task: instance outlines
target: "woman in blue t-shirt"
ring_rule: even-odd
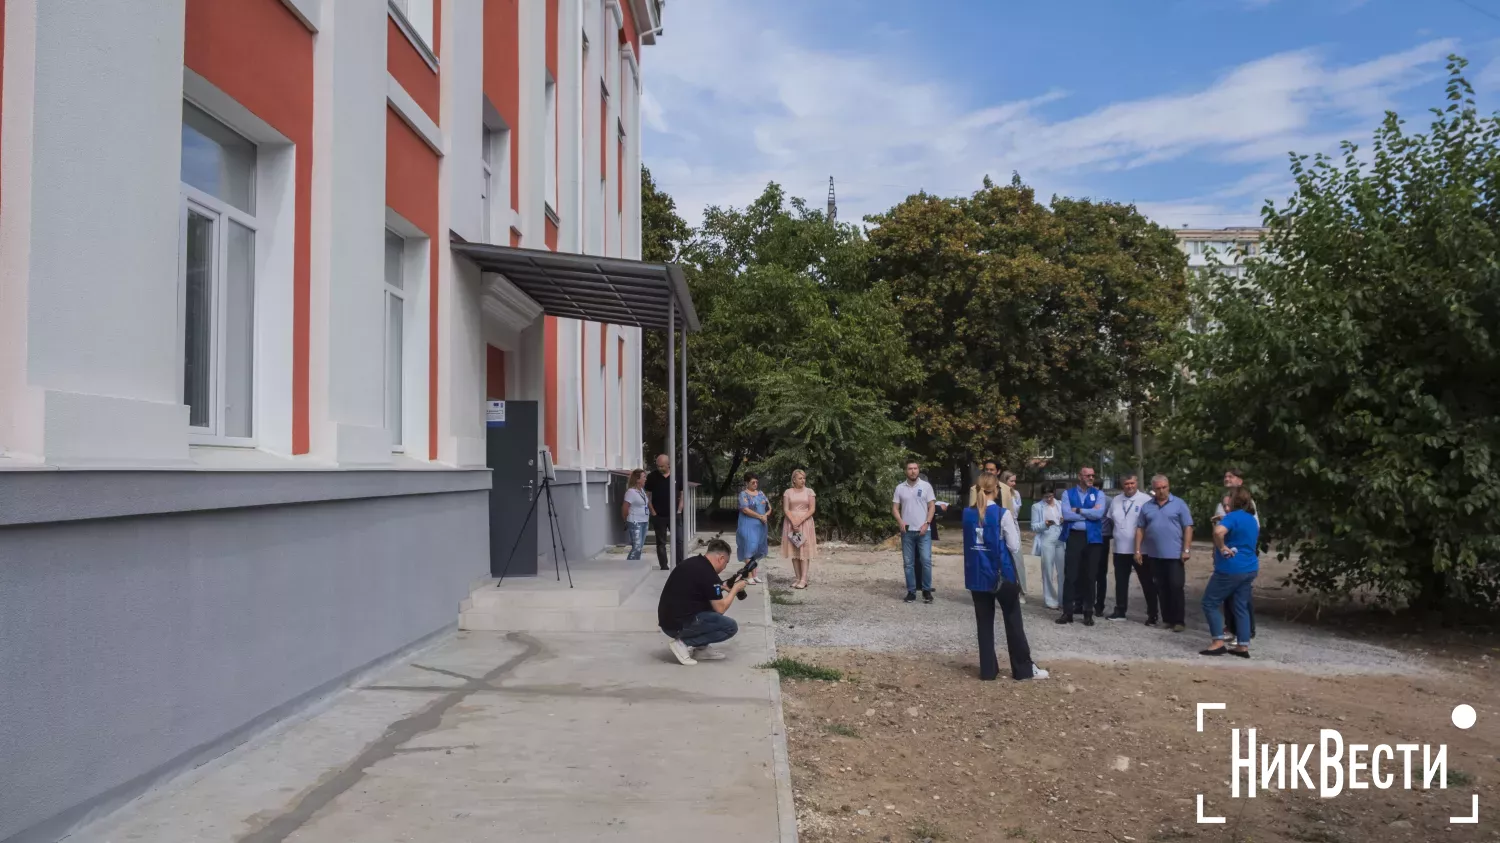
[[[1231,601],[1237,629],[1250,630],[1249,605],[1253,582],[1258,572],[1257,548],[1259,528],[1255,516],[1255,505],[1248,489],[1241,486],[1233,489],[1228,499],[1228,511],[1214,528],[1214,570],[1205,590],[1202,603],[1212,639],[1210,646],[1199,653],[1209,656],[1220,656],[1227,653],[1244,658],[1250,657],[1247,640],[1229,648],[1222,639],[1224,619],[1222,608],[1226,600]]]
[[[995,649],[995,609],[997,602],[1001,609],[1012,676],[1014,680],[1045,679],[1049,673],[1034,664],[1025,635],[1019,602],[1020,594],[1017,571],[1020,554],[1020,538],[1014,515],[996,503],[998,484],[995,474],[986,472],[978,480],[974,504],[963,511],[963,531],[965,587],[971,592],[976,614],[981,680],[993,680],[998,677],[999,667]]]

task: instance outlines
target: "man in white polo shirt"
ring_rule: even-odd
[[[1138,477],[1134,474],[1127,474],[1122,480],[1122,493],[1113,498],[1106,517],[1113,527],[1112,553],[1115,576],[1115,608],[1107,620],[1120,621],[1126,620],[1130,575],[1133,569],[1144,593],[1148,613],[1147,626],[1156,626],[1158,618],[1158,600],[1146,559],[1136,563],[1135,556],[1136,532],[1142,506],[1150,501],[1150,496],[1139,490]]]
[[[920,464],[915,460],[909,460],[905,467],[906,481],[897,485],[893,499],[893,514],[901,531],[903,560],[907,591],[905,602],[913,603],[919,583],[923,593],[925,602],[931,604],[933,600],[931,577],[932,568],[930,527],[935,514],[935,496],[932,486],[920,477]],[[918,584],[916,569],[920,562],[921,580]]]

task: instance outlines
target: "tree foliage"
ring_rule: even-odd
[[[689,434],[696,479],[709,479],[720,499],[745,467],[764,472],[766,486],[775,490],[787,485],[792,468],[804,467],[819,496],[820,521],[846,535],[873,535],[899,473],[901,426],[891,421],[890,391],[913,381],[918,375],[888,289],[867,279],[867,244],[857,227],[831,224],[824,215],[772,184],[745,209],[712,207],[679,255],[703,329],[689,337]],[[647,348],[647,378],[665,379],[665,347]],[[664,411],[648,408],[648,438],[664,436]],[[648,403],[665,404],[662,389],[646,392]]]
[[[1425,134],[1409,134],[1396,114],[1387,114],[1368,156],[1346,142],[1342,159],[1292,157],[1296,193],[1281,207],[1267,205],[1270,258],[1253,263],[1248,283],[1212,277],[1203,306],[1211,328],[1188,341],[1194,378],[1182,385],[1170,428],[1179,463],[1205,481],[1231,460],[1249,467],[1252,487],[1266,503],[1266,534],[1299,560],[1294,579],[1299,586],[1340,595],[1369,588],[1389,602],[1414,601],[1433,608],[1450,596],[1494,607],[1500,598],[1500,488],[1493,468],[1500,441],[1500,260],[1500,118],[1479,116],[1459,58],[1451,62],[1446,102]]]
[[[872,217],[873,276],[887,282],[925,377],[901,397],[916,450],[946,464],[964,466],[990,454],[1019,466],[1023,440],[1060,441],[1100,414],[1115,411],[1122,401],[1142,401],[1166,375],[1162,351],[1186,316],[1185,261],[1170,232],[1146,220],[1133,206],[1074,199],[1054,199],[1051,207],[1037,203],[1034,192],[1017,178],[1001,187],[988,180],[971,197],[952,199],[917,193],[884,215]]]

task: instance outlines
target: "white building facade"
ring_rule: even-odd
[[[0,757],[34,762],[0,765],[0,841],[51,839],[296,702],[454,625],[458,603],[488,571],[491,472],[486,468],[486,401],[537,401],[539,441],[577,492],[558,496],[579,557],[598,551],[611,537],[604,499],[611,473],[641,466],[641,327],[558,317],[504,275],[485,271],[453,245],[471,243],[636,260],[640,257],[640,55],[661,30],[661,0],[3,0],[0,74],[0,676],[25,677],[24,690],[0,693]]]
[[[1246,272],[1245,261],[1261,255],[1266,229],[1258,227],[1235,227],[1219,229],[1197,229],[1183,228],[1175,230],[1179,249],[1188,257],[1189,274],[1199,274],[1210,266],[1220,266],[1229,277],[1244,278]]]

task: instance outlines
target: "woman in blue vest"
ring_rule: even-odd
[[[971,593],[976,613],[981,680],[995,680],[999,672],[994,640],[996,603],[1001,608],[1013,680],[1045,679],[1049,674],[1034,664],[1025,635],[1019,602],[1020,590],[1017,579],[1016,561],[1020,550],[1020,538],[1014,515],[996,503],[998,481],[995,475],[987,472],[979,477],[974,504],[963,512],[965,575],[965,586]]]

